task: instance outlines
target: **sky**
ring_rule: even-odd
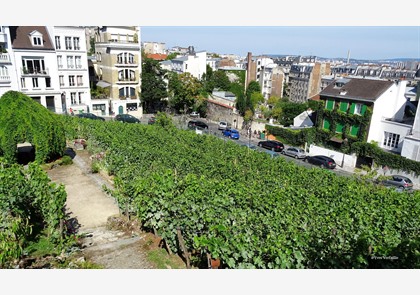
[[[165,43],[167,49],[176,46],[187,47],[191,45],[197,51],[204,51],[222,54],[234,54],[245,57],[249,51],[254,55],[272,54],[289,55],[312,55],[329,58],[347,58],[349,53],[350,58],[365,59],[411,58],[420,60],[420,26],[142,26],[141,31],[141,41],[146,42],[156,42]]]

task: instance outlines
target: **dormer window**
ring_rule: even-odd
[[[32,45],[35,46],[43,46],[43,38],[41,33],[37,31],[34,31],[29,34],[31,39]]]

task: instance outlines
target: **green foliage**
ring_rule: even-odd
[[[166,71],[162,69],[158,61],[148,58],[144,58],[142,62],[141,89],[141,99],[144,104],[144,108],[147,113],[153,112],[157,109],[158,110],[162,110],[164,106],[162,99],[169,97],[166,88],[166,84],[164,81]]]
[[[224,268],[257,268],[261,269],[296,268],[416,268],[420,267],[418,248],[420,201],[420,193],[398,193],[355,178],[342,177],[318,168],[308,169],[281,158],[272,162],[266,153],[253,153],[231,142],[224,142],[210,135],[202,135],[175,129],[171,133],[164,129],[136,124],[122,126],[113,121],[103,124],[81,120],[73,122],[84,127],[71,126],[72,130],[81,130],[90,138],[94,137],[99,149],[107,151],[104,162],[115,175],[115,190],[109,191],[117,200],[121,210],[128,208],[131,214],[137,216],[145,230],[156,230],[174,252],[179,252],[176,228],[181,228],[186,247],[190,253],[208,253],[214,258],[220,258]],[[402,258],[388,263],[379,263],[375,257],[388,257],[392,255]]]
[[[158,112],[156,116],[156,125],[162,127],[167,130],[175,129],[176,128],[172,118],[171,116],[164,112]]]
[[[7,91],[0,99],[0,155],[3,155],[6,161],[12,162],[16,162],[17,158],[17,144],[26,142],[30,142],[35,148],[35,162],[42,163],[50,159],[63,155],[65,144],[65,138],[64,127],[59,119],[59,115],[53,113],[24,94],[16,91]]]
[[[230,87],[230,82],[227,76],[225,71],[221,70],[218,70],[213,73],[212,79],[214,87],[221,90],[226,91],[228,91]]]
[[[294,146],[304,146],[306,142],[309,144],[313,143],[315,138],[316,132],[316,128],[309,128],[293,130],[291,129],[279,127],[278,126],[266,125],[266,129],[268,133],[273,135],[281,141],[286,144]]]
[[[171,53],[169,54],[168,54],[165,60],[171,60],[177,58],[178,54],[176,53]]]
[[[23,250],[31,240],[35,239],[39,232],[45,233],[47,239],[52,243],[56,245],[61,242],[61,234],[59,226],[61,220],[65,220],[65,210],[66,194],[64,186],[52,183],[47,175],[37,163],[30,163],[27,169],[15,164],[10,165],[0,161],[0,267],[8,267],[13,260],[18,258],[23,254]]]
[[[201,82],[189,73],[187,72],[178,75],[177,73],[170,73],[169,78],[169,83],[168,87],[170,92],[170,97],[169,104],[176,112],[185,113],[192,109],[196,101],[196,99],[199,95],[202,88]]]

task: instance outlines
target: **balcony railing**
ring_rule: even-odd
[[[119,78],[119,80],[117,81],[122,82],[134,82],[137,80],[134,78]]]
[[[49,72],[48,68],[44,69],[32,68],[31,69],[25,68],[21,68],[21,74],[24,75],[49,75]]]
[[[11,82],[11,80],[10,76],[6,75],[0,75],[0,83]]]
[[[10,57],[8,53],[0,53],[0,63],[10,63],[11,61],[10,62]]]

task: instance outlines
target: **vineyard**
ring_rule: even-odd
[[[419,239],[420,219],[420,193],[400,193],[376,186],[364,180],[338,176],[331,172],[317,168],[309,169],[279,158],[274,160],[264,153],[255,152],[231,142],[221,140],[210,135],[200,135],[168,126],[131,124],[89,121],[70,117],[63,117],[67,139],[86,138],[90,149],[95,152],[104,152],[104,157],[94,164],[114,177],[115,191],[108,192],[118,201],[121,211],[139,219],[143,229],[157,233],[165,242],[169,250],[177,253],[181,252],[177,229],[181,231],[185,248],[189,251],[192,265],[201,266],[208,256],[220,260],[222,268],[244,269],[333,268],[420,268]]]

